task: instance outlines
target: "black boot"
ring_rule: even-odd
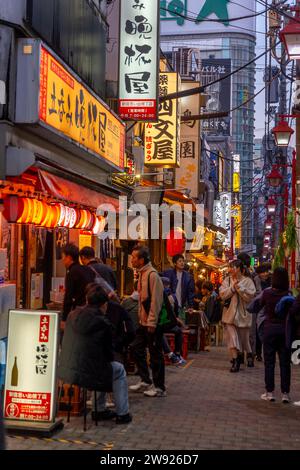
[[[250,353],[248,353],[247,356],[247,367],[251,368],[254,367],[254,359],[252,354]]]
[[[244,353],[238,352],[238,354],[237,358],[239,362],[239,365],[244,364]]]
[[[235,372],[239,372],[240,368],[240,364],[238,358],[234,359],[233,358],[232,366],[230,370],[230,372],[235,373]]]

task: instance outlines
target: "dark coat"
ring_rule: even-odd
[[[290,310],[289,311],[286,322],[286,346],[290,348],[292,345],[293,341],[300,339],[300,293],[295,300]]]
[[[63,308],[63,319],[65,322],[71,310],[86,303],[86,297],[85,292],[86,286],[90,283],[94,282],[95,277],[95,273],[91,269],[86,266],[83,266],[78,263],[73,263],[68,270],[66,274],[65,283],[65,292]]]
[[[139,303],[138,299],[136,300],[131,297],[130,297],[123,299],[121,306],[126,310],[133,322],[135,328],[136,330],[139,326],[138,309],[139,311]]]
[[[193,308],[194,302],[194,293],[195,289],[194,285],[194,281],[191,275],[187,272],[183,270],[182,277],[182,283],[181,290],[182,296],[181,303],[182,307],[188,306]],[[178,281],[177,276],[176,269],[169,269],[163,273],[163,277],[168,277],[170,281],[170,287],[173,294],[176,294],[176,290]]]
[[[58,370],[58,375],[65,383],[77,385],[91,390],[108,391],[112,391],[112,369],[111,362],[113,361],[112,342],[112,328],[110,324],[98,307],[87,305],[83,307],[78,307],[69,314],[65,328]]]
[[[88,265],[88,266],[92,266],[92,268],[96,270],[99,275],[111,286],[113,290],[117,291],[117,285],[116,276],[112,268],[109,266],[102,263],[98,263],[97,261],[91,261]]]
[[[125,348],[132,342],[135,337],[135,327],[133,321],[130,316],[128,312],[119,304],[109,300],[106,316],[113,328],[112,331],[112,338],[113,350],[118,353],[123,353]]]

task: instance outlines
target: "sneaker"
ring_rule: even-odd
[[[292,403],[296,406],[300,406],[300,401],[298,401],[296,402]]]
[[[263,361],[261,360],[263,360],[261,355],[256,355],[256,361],[261,362]]]
[[[132,420],[132,415],[128,413],[129,414],[123,415],[117,415],[116,418],[116,424],[127,424],[131,422]]]
[[[150,390],[144,391],[144,395],[150,397],[165,397],[167,396],[166,391],[163,390],[159,388],[155,388],[154,386],[149,389]]]
[[[105,420],[109,420],[114,418],[117,416],[115,412],[111,410],[107,409],[105,409],[105,410],[97,412],[97,421]],[[96,419],[96,414],[94,410],[92,413],[92,420],[95,421]]]
[[[289,394],[285,393],[283,393],[282,396],[282,403],[283,403],[287,404],[291,402],[291,400]]]
[[[266,401],[275,402],[275,398],[272,392],[265,392],[265,393],[261,395],[261,399]]]
[[[181,365],[185,365],[187,362],[182,356],[178,356],[179,361],[178,364]]]
[[[174,353],[173,352],[168,355],[168,356],[172,363],[173,364],[178,364],[180,362],[180,358]]]
[[[141,381],[137,383],[137,384],[129,386],[129,390],[135,392],[142,392],[151,388],[151,384],[146,383],[142,381]]]

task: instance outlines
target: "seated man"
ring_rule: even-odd
[[[129,413],[127,377],[123,365],[113,361],[112,338],[111,326],[105,317],[108,299],[100,286],[94,284],[87,293],[87,305],[77,308],[70,313],[66,323],[59,364],[58,375],[65,383],[77,385],[88,389],[103,392],[98,395],[98,419],[111,419],[115,417],[117,425],[128,423],[133,419]],[[114,398],[116,405],[116,413],[105,408],[105,392],[113,391]]]

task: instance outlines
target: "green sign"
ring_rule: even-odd
[[[190,18],[195,15],[188,11],[187,6],[187,0],[160,0],[160,8],[161,6],[160,14],[161,20],[176,20],[178,25],[183,25],[187,16]],[[228,4],[231,0],[206,0],[203,6],[200,10],[194,23],[199,23],[206,19],[214,14],[225,26],[229,26],[230,23],[228,11]]]

